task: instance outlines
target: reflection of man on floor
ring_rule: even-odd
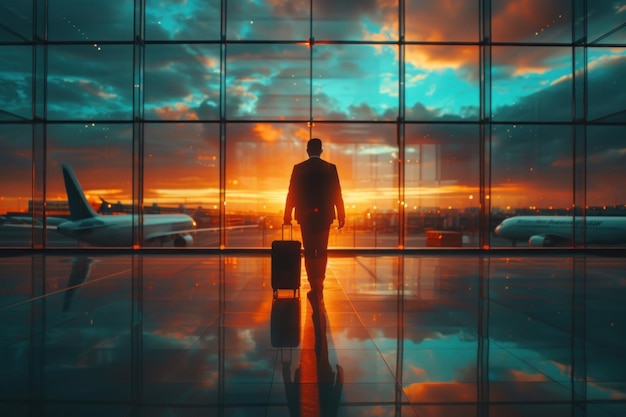
[[[307,147],[308,160],[295,165],[292,172],[284,213],[284,224],[291,224],[292,218],[292,210],[295,209],[295,218],[301,226],[306,271],[312,289],[321,299],[327,263],[327,250],[330,226],[336,217],[338,221],[338,228],[342,228],[345,223],[345,209],[338,175],[336,166],[321,159],[322,143],[320,139],[315,138],[308,140]]]
[[[339,364],[335,373],[329,359],[327,336],[327,319],[323,300],[310,291],[309,298],[313,311],[312,315],[313,333],[310,326],[305,327],[305,331],[299,368],[295,372],[294,380],[291,381],[290,362],[283,362],[283,379],[287,396],[289,410],[292,416],[300,416],[333,417],[337,415],[343,386],[343,369]]]

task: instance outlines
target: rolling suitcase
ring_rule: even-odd
[[[285,224],[282,227],[282,240],[276,240],[272,242],[271,251],[271,281],[274,298],[278,297],[278,290],[293,290],[294,297],[299,294],[301,275],[301,242],[297,240],[293,240],[293,227],[290,225],[290,240],[285,240]]]

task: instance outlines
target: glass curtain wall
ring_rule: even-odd
[[[292,166],[306,158],[306,140],[318,136],[325,143],[322,157],[338,166],[348,218],[343,230],[331,229],[331,248],[483,248],[542,246],[626,246],[626,191],[623,159],[626,134],[625,86],[620,76],[626,71],[626,10],[617,2],[520,0],[443,2],[435,0],[349,1],[339,7],[327,0],[267,1],[193,0],[188,2],[141,0],[37,0],[0,5],[0,219],[0,248],[143,247],[268,248],[281,234],[284,204]]]

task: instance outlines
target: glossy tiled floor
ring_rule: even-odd
[[[281,293],[279,302],[272,299],[269,257],[262,255],[227,256],[165,255],[29,256],[0,258],[0,416],[449,416],[595,416],[626,416],[626,258],[554,255],[507,257],[500,256],[438,255],[330,257],[323,305],[308,301],[305,270],[300,300],[289,302],[290,292]]]

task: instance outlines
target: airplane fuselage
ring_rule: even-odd
[[[499,237],[509,239],[514,242],[519,241],[528,241],[531,246],[547,246],[551,243],[557,243],[570,242],[596,244],[611,244],[626,243],[626,217],[587,216],[584,220],[585,229],[583,230],[583,217],[557,216],[517,216],[506,219],[496,227],[494,234]]]
[[[133,235],[131,231],[135,231],[139,223],[138,215],[118,215],[114,216],[98,216],[75,221],[68,221],[57,225],[57,231],[67,237],[95,246],[104,246],[127,247],[132,245]],[[181,236],[185,235],[184,231],[188,231],[194,228],[194,221],[190,216],[183,214],[174,214],[170,215],[143,215],[144,242],[162,242],[175,240],[178,236],[176,232],[181,230]]]

